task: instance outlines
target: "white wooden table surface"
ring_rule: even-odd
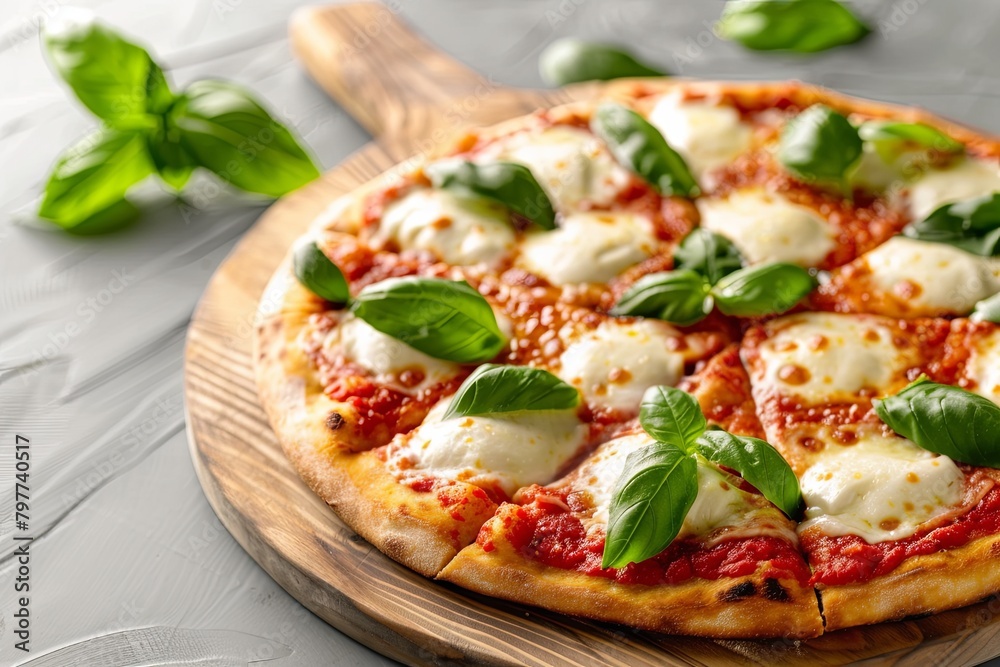
[[[65,2],[61,0],[4,0],[0,20],[0,665],[118,665],[159,664],[244,665],[257,660],[272,665],[382,665],[390,662],[322,623],[269,579],[222,528],[203,497],[189,461],[182,406],[181,354],[187,322],[209,276],[263,209],[260,205],[222,196],[212,200],[213,210],[195,213],[170,205],[152,204],[142,224],[112,237],[78,238],[32,226],[25,216],[58,152],[86,133],[93,123],[45,67],[38,42],[37,23]],[[488,3],[459,0],[393,0],[389,5],[443,48],[500,83],[540,86],[536,66],[538,51],[557,36],[580,35],[625,43],[677,74],[705,78],[797,78],[860,95],[922,106],[1000,134],[1000,4],[992,0],[856,0],[855,7],[874,22],[877,31],[865,43],[812,57],[751,54],[714,37],[710,29],[722,6],[721,0],[518,0]],[[297,129],[325,167],[333,166],[368,140],[364,132],[303,75],[289,53],[285,25],[300,0],[77,0],[114,25],[150,46],[177,85],[212,75],[247,84]],[[14,650],[17,562],[14,556],[14,440],[18,434],[31,440],[30,654]]]

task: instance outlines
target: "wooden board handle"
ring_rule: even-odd
[[[425,123],[425,113],[434,107],[440,113],[462,96],[475,95],[476,90],[497,88],[486,78],[438,50],[418,36],[399,19],[395,7],[369,2],[336,6],[307,7],[296,12],[290,23],[290,35],[293,48],[312,77],[346,110],[378,139],[391,143],[393,136],[412,135],[415,128],[407,128],[413,118]]]

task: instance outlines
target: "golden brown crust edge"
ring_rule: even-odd
[[[980,538],[958,548],[908,559],[897,568],[884,576],[865,582],[843,586],[818,587],[828,630],[833,630],[900,619],[918,614],[935,613],[971,604],[1000,591],[1000,534]]]
[[[487,552],[478,544],[465,547],[441,572],[437,577],[479,593],[563,613],[670,634],[683,634],[717,638],[774,638],[803,639],[820,635],[824,629],[814,589],[793,580],[773,579],[766,581],[761,570],[747,577],[710,580],[695,578],[676,585],[624,585],[609,579],[545,565],[522,556],[504,536],[503,517],[506,506],[486,525],[497,524],[492,533],[492,550]],[[767,599],[765,591],[774,599]]]

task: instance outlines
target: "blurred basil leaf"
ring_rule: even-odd
[[[717,30],[722,38],[737,42],[752,50],[783,50],[804,53],[812,53],[855,42],[863,38],[871,29],[842,4],[833,0],[730,0],[725,5]]]
[[[544,81],[551,85],[560,86],[579,82],[595,80],[608,80],[631,77],[647,77],[666,76],[665,72],[642,63],[625,50],[611,45],[592,42],[575,38],[564,38],[551,43],[542,53],[539,59],[539,71]]]

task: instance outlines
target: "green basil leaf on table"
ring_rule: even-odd
[[[675,271],[654,273],[642,277],[626,291],[612,309],[611,314],[618,316],[636,316],[651,317],[682,326],[687,326],[698,322],[711,312],[713,305],[712,298],[709,293],[710,285],[703,276],[689,269]]]
[[[971,253],[983,256],[995,256],[1000,254],[1000,191],[993,194],[943,205],[927,216],[924,220],[907,225],[902,232],[905,236],[920,240],[949,244]]]
[[[812,53],[856,42],[870,33],[870,28],[839,2],[832,0],[731,0],[725,5],[717,30],[722,38],[738,42],[748,48],[756,50],[783,50],[804,53]]]
[[[922,377],[909,385],[897,394],[874,402],[875,409],[880,419],[901,436],[909,439],[922,448],[968,464],[995,468],[1000,467],[1000,407],[983,397],[957,387],[934,383]]]
[[[624,471],[615,484],[612,497],[602,562],[602,567],[621,567],[633,562],[640,562],[658,554],[670,544],[678,534],[697,495],[697,463],[693,456],[675,444],[658,442],[630,453],[626,461]]]
[[[692,230],[681,242],[674,253],[674,261],[675,269],[688,269],[697,272],[713,285],[723,277],[743,267],[743,260],[736,246],[727,238],[701,227]]]
[[[911,123],[887,121],[867,121],[858,128],[859,135],[863,141],[874,143],[878,147],[889,148],[913,146],[935,150],[945,153],[962,153],[965,149],[965,145],[933,127],[922,123]]]
[[[556,229],[556,212],[546,193],[527,167],[513,162],[497,162],[482,164],[459,160],[445,160],[428,166],[425,170],[434,187],[447,190],[459,196],[473,198],[485,198],[500,203],[516,214],[547,230]]]
[[[833,184],[847,193],[846,173],[859,159],[862,153],[863,143],[856,129],[845,116],[821,104],[815,104],[787,122],[782,131],[779,143],[778,159],[787,170],[804,181]]]
[[[577,407],[580,401],[579,391],[544,369],[522,366],[484,364],[476,369],[461,385],[452,399],[443,419],[448,419],[461,416],[477,416],[526,411],[551,410],[565,410]]]
[[[697,451],[708,460],[736,471],[789,517],[795,517],[798,513],[802,500],[797,478],[785,459],[769,443],[753,437],[733,435],[723,430],[710,430],[704,432],[697,441]]]
[[[199,164],[240,189],[273,197],[281,196],[315,179],[320,174],[317,166],[285,126],[277,121],[241,87],[221,81],[204,80],[196,82],[181,94],[167,116],[167,131],[177,130],[181,145]]]
[[[744,268],[728,275],[712,288],[712,294],[719,310],[726,315],[742,317],[755,317],[783,313],[797,304],[816,287],[817,281],[808,271],[796,265],[785,263],[773,263]]]
[[[620,104],[606,103],[598,107],[591,120],[590,126],[593,132],[606,143],[616,160],[645,180],[664,196],[694,197],[700,192],[697,184],[683,158],[671,148],[657,129],[637,113]]]
[[[342,272],[327,256],[314,241],[309,241],[299,245],[293,253],[293,272],[297,280],[310,291],[324,299],[336,304],[342,304],[347,303],[350,297],[348,284]]]
[[[351,304],[354,313],[374,328],[432,357],[462,363],[477,363],[491,360],[506,346],[506,341],[498,326],[492,309],[483,296],[466,282],[432,278],[409,277],[384,280],[364,288]]]
[[[983,321],[995,323],[1000,323],[1000,293],[995,295],[977,303],[973,312],[969,318],[975,321]]]
[[[666,76],[665,72],[642,63],[625,50],[606,44],[591,42],[575,38],[564,38],[554,42],[543,51],[539,59],[539,71],[542,77],[548,84],[559,86],[591,80],[610,80],[620,78]]]
[[[157,121],[153,115],[163,113],[171,104],[173,97],[162,71],[143,48],[124,39],[95,20],[89,12],[74,9],[64,17],[50,22],[43,31],[43,41],[46,52],[53,67],[86,107],[110,126],[120,129],[153,128]]]
[[[705,431],[707,423],[696,398],[683,390],[667,386],[653,386],[645,391],[640,406],[640,424],[647,433],[658,441],[671,443],[689,452],[693,450],[697,440]]]
[[[65,152],[58,160],[45,187],[44,195],[38,215],[66,229],[89,233],[109,230],[134,218],[136,210],[133,206],[120,204],[129,189],[153,173],[153,166],[147,153],[144,139],[141,134],[112,130],[99,130],[89,135]]]

